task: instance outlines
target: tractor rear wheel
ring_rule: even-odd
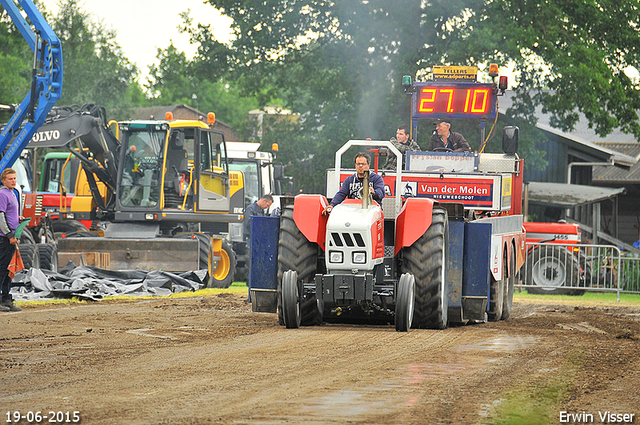
[[[403,274],[400,278],[397,288],[395,315],[395,323],[396,331],[402,332],[406,332],[411,328],[414,312],[415,290],[415,278],[409,274]]]
[[[448,320],[447,282],[447,261],[449,234],[448,215],[446,209],[435,207],[433,211],[431,225],[423,235],[411,246],[403,249],[403,256],[402,273],[411,273],[415,279],[415,305],[413,323],[414,327],[442,329],[446,328]]]
[[[293,218],[293,205],[288,205],[283,209],[281,217],[278,250],[278,318],[281,325],[285,324],[283,316],[282,305],[283,298],[282,287],[284,276],[287,271],[295,271],[299,282],[314,283],[315,275],[318,271],[318,249],[317,245],[309,241],[299,230]],[[322,320],[322,310],[315,294],[300,294],[300,304],[301,326],[321,324]]]
[[[29,229],[25,227],[20,235],[19,242],[21,244],[36,244],[35,238],[33,234]]]
[[[66,219],[57,219],[52,221],[52,226],[55,233],[85,232],[89,230],[87,227],[80,222],[76,220]]]
[[[298,280],[296,271],[288,270],[283,274],[282,285],[282,306],[284,323],[287,329],[296,329],[300,327],[301,323],[301,315]]]

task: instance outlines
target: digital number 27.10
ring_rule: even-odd
[[[488,112],[492,93],[490,88],[461,89],[451,88],[422,88],[420,95],[418,109],[420,113],[454,113],[477,114],[484,114]]]

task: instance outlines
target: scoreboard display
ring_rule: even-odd
[[[413,118],[437,118],[441,117],[460,118],[493,119],[496,114],[496,103],[497,95],[495,85],[490,83],[458,82],[415,82],[414,86],[413,99]]]

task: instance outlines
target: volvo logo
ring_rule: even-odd
[[[48,131],[36,132],[33,136],[31,140],[31,141],[35,143],[40,142],[44,142],[54,140],[58,140],[60,137],[60,131],[58,130],[52,130]]]

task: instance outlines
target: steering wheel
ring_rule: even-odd
[[[438,152],[453,152],[453,150],[449,148],[443,147],[438,147],[433,149],[435,150],[433,151]]]

